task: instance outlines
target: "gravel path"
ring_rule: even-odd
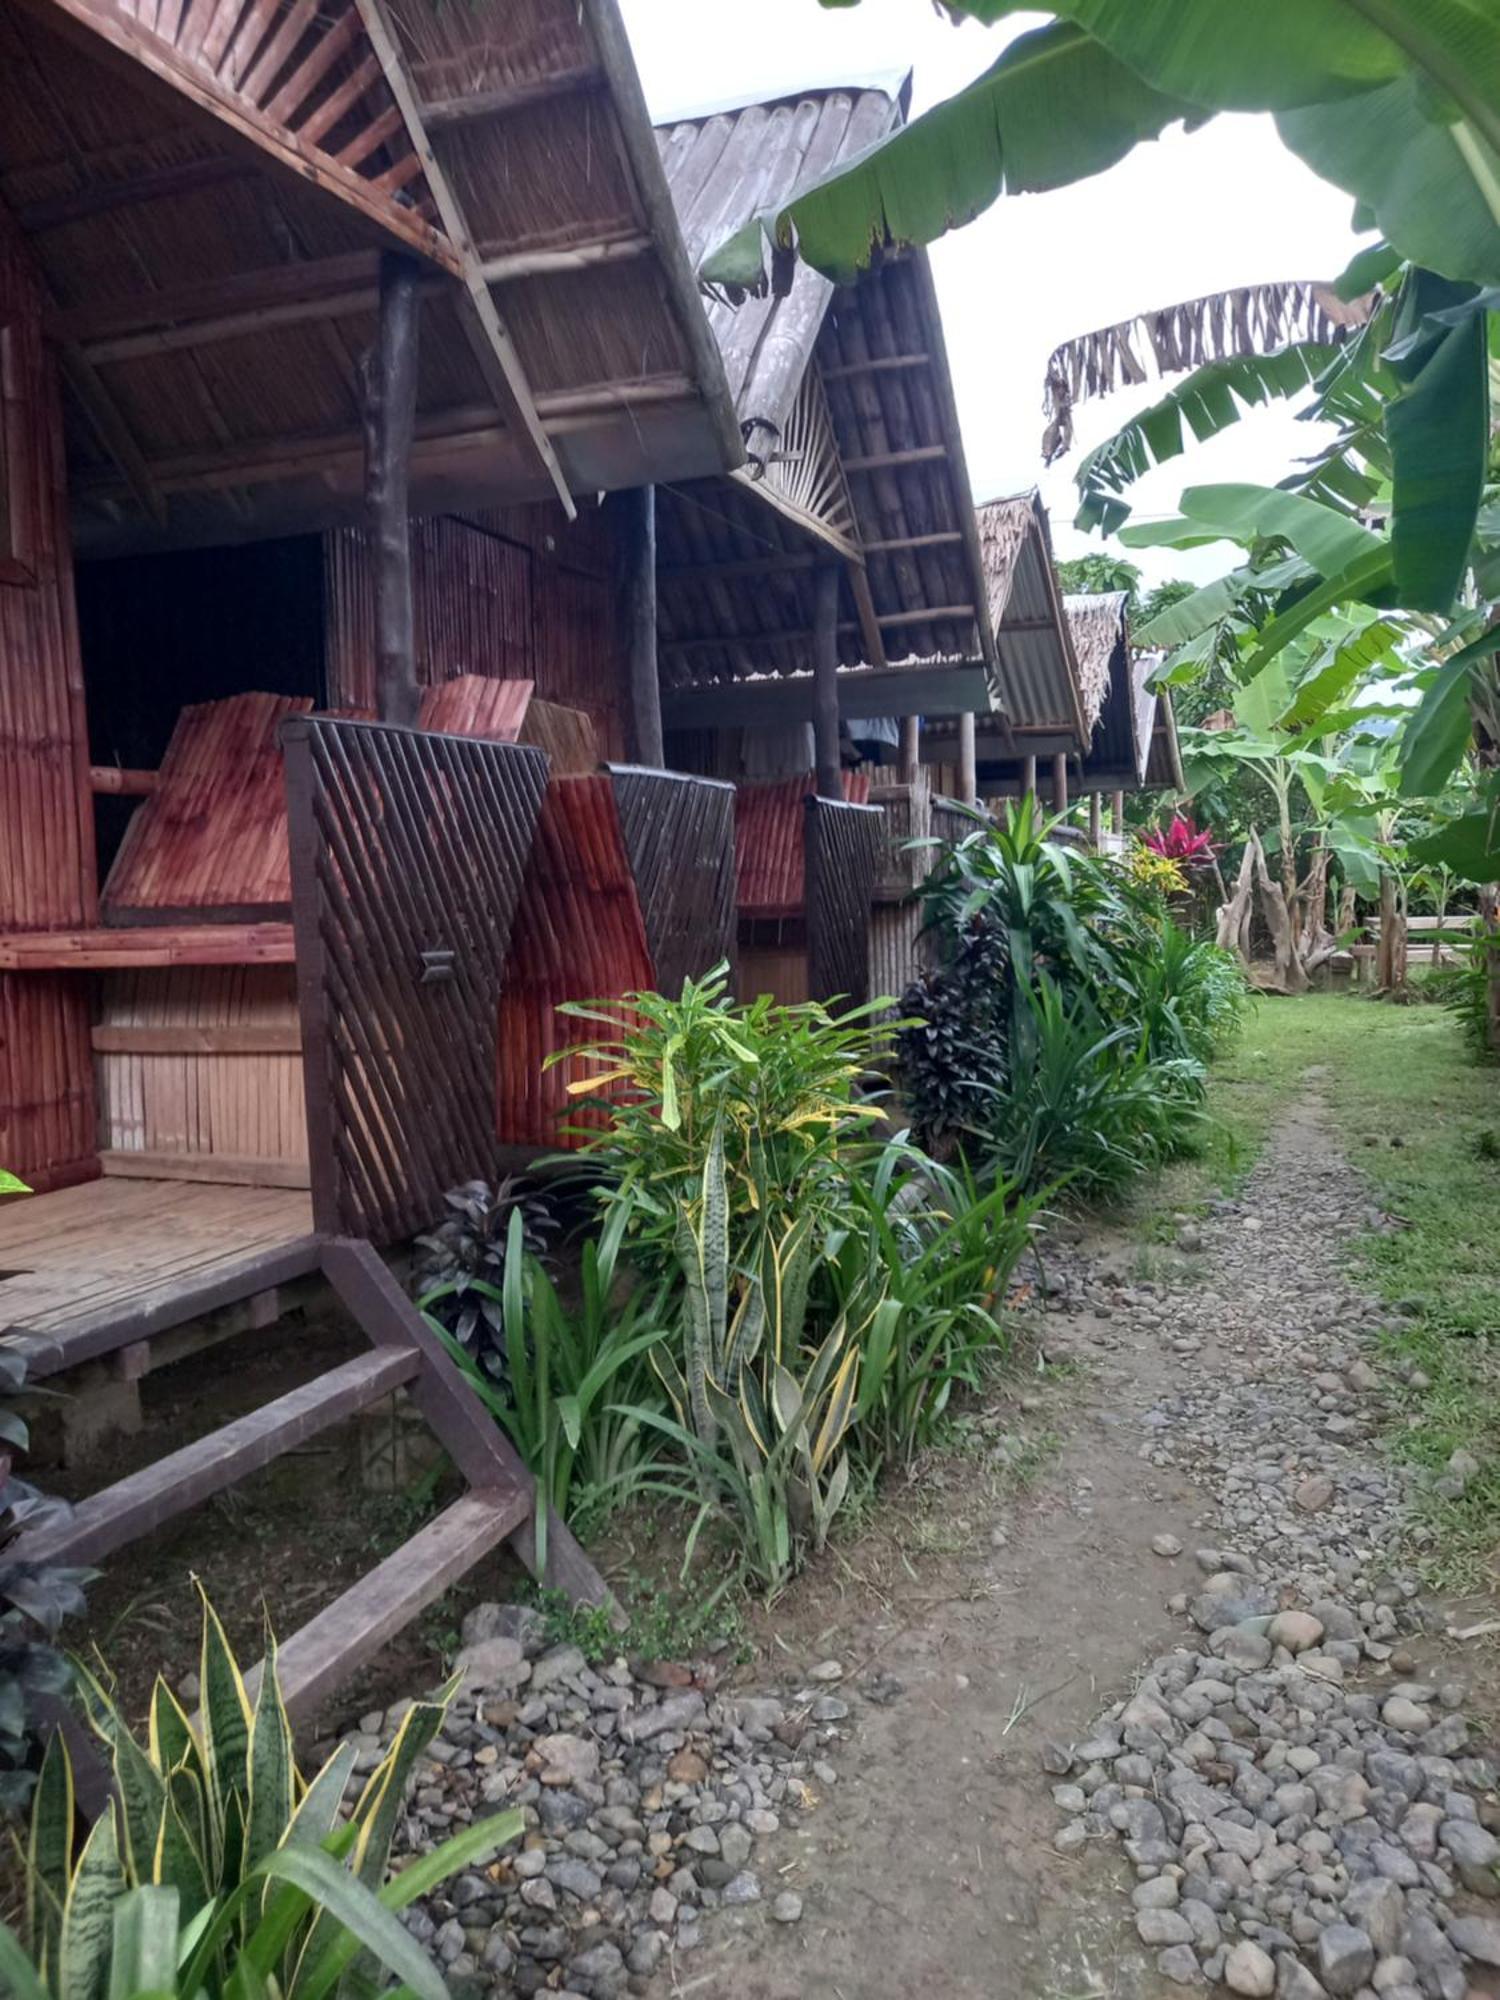
[[[1238,1199],[1182,1233],[1144,1280],[1138,1248],[1093,1242],[1049,1255],[1038,1348],[1052,1366],[974,1429],[972,1451],[887,1495],[868,1531],[779,1606],[771,1653],[786,1669],[749,1687],[671,1686],[549,1655],[509,1612],[475,1624],[477,1684],[423,1770],[406,1834],[418,1846],[490,1803],[522,1802],[535,1823],[519,1861],[462,1880],[413,1919],[446,1960],[455,1992],[718,1995],[733,2000],[1163,1997],[1212,1984],[1251,1997],[1459,2000],[1500,1966],[1493,1765],[1431,1608],[1404,1563],[1403,1482],[1377,1444],[1388,1387],[1374,1348],[1380,1311],[1340,1274],[1349,1235],[1382,1222],[1318,1114],[1316,1070]],[[1035,1487],[1011,1476],[1050,1440],[1058,1453]],[[390,1720],[370,1716],[361,1752],[369,1761]],[[925,1552],[901,1530],[920,1514]]]

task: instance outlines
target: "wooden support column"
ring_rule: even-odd
[[[960,714],[958,722],[959,770],[959,787],[964,803],[972,806],[978,804],[976,753],[976,730],[974,713]]]
[[[1125,826],[1125,795],[1123,791],[1117,791],[1112,794],[1111,803],[1111,830],[1117,835],[1123,835]]]
[[[664,768],[665,759],[657,647],[656,512],[654,486],[645,486],[621,495],[627,518],[626,587],[632,734],[632,753],[637,764],[655,769]]]
[[[832,800],[843,800],[843,792],[839,742],[839,721],[837,675],[838,610],[840,577],[837,567],[830,565],[820,568],[816,575],[813,653],[813,720],[817,795]]]
[[[1102,844],[1102,795],[1096,791],[1089,794],[1089,837],[1092,848],[1097,852]]]
[[[1068,762],[1066,753],[1056,753],[1052,760],[1052,803],[1054,812],[1058,814],[1066,813],[1068,806]]]
[[[915,782],[918,776],[920,764],[921,719],[917,716],[909,716],[901,718],[900,753],[899,771],[901,782],[908,784]]]
[[[382,721],[413,727],[418,719],[420,699],[416,676],[409,526],[409,470],[416,408],[420,269],[412,259],[389,252],[381,258],[377,339],[364,359],[366,490],[375,572],[375,654],[377,712]]]
[[[1035,798],[1037,791],[1037,758],[1033,755],[1023,758],[1022,763],[1021,794],[1024,798],[1028,794]]]

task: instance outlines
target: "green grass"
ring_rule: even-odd
[[[1251,1162],[1279,1109],[1308,1086],[1303,1073],[1316,1064],[1327,1070],[1319,1082],[1352,1165],[1370,1182],[1374,1199],[1404,1225],[1390,1233],[1363,1233],[1351,1247],[1353,1274],[1396,1311],[1386,1343],[1389,1360],[1421,1370],[1427,1385],[1405,1390],[1390,1441],[1396,1456],[1433,1473],[1462,1445],[1484,1468],[1460,1501],[1422,1500],[1418,1514],[1433,1531],[1424,1563],[1434,1583],[1467,1591],[1493,1579],[1490,1566],[1500,1534],[1500,1072],[1474,1063],[1455,1018],[1433,1005],[1396,1007],[1361,998],[1312,995],[1296,1001],[1262,1002],[1239,1045],[1217,1070],[1209,1103],[1226,1134],[1217,1151],[1188,1168],[1202,1186],[1229,1185]]]

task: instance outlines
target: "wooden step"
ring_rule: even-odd
[[[509,1536],[532,1514],[533,1494],[529,1485],[469,1491],[278,1648],[278,1676],[287,1707],[294,1720],[316,1709],[323,1698],[481,1558]],[[261,1669],[258,1665],[246,1679],[253,1701]]]
[[[9,1560],[90,1563],[129,1542],[273,1460],[283,1452],[343,1420],[416,1378],[423,1361],[415,1348],[386,1347],[363,1354],[88,1498],[77,1506],[68,1521],[22,1534],[8,1552]]]

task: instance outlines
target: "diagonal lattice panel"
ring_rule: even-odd
[[[733,960],[735,937],[735,789],[730,784],[647,768],[607,765],[653,964],[657,989],[672,998],[680,995],[684,978],[702,976],[722,960]]]
[[[810,796],[806,802],[806,910],[810,995],[824,1002],[841,995],[853,1005],[868,999],[868,941],[872,904],[882,865],[886,838],[883,814],[879,807],[846,803]]]
[[[325,718],[296,718],[285,725],[293,900],[314,1216],[318,1230],[388,1243],[410,1236],[440,1215],[445,1191],[467,1178],[495,1173],[498,1162],[494,1099],[500,991],[511,926],[546,781],[546,759],[531,748]]]

